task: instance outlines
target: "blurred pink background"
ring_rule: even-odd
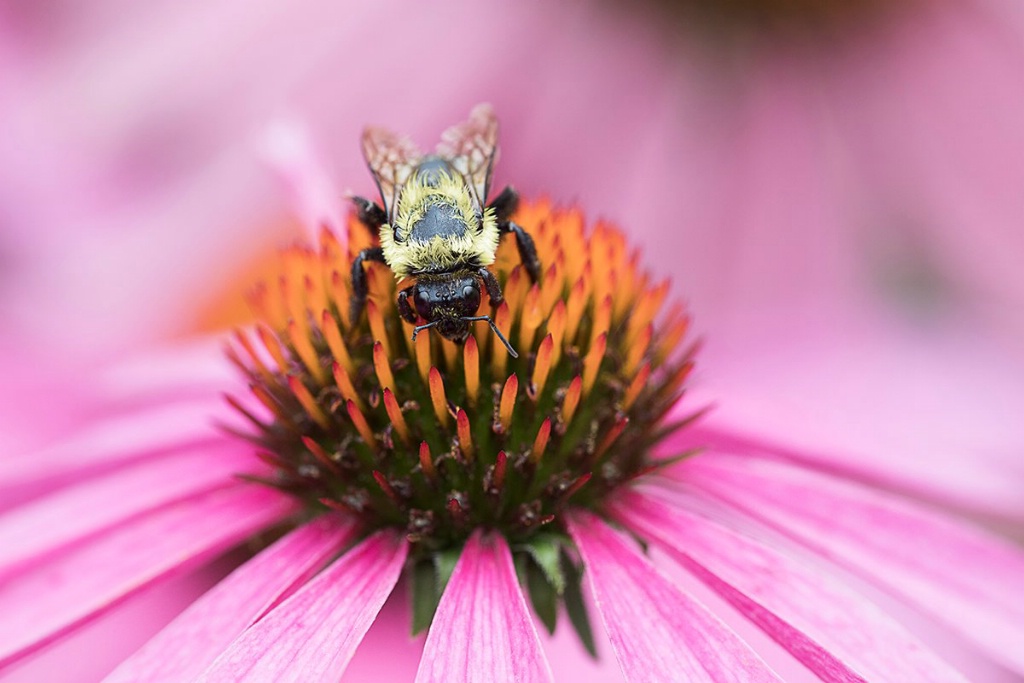
[[[356,141],[364,124],[380,124],[408,133],[424,147],[481,101],[493,102],[504,126],[497,184],[512,183],[528,196],[544,194],[620,224],[643,247],[647,263],[690,303],[705,343],[696,392],[719,402],[723,418],[793,443],[824,447],[865,478],[887,467],[888,485],[938,503],[959,505],[1019,535],[1024,458],[1024,126],[1024,5],[1014,0],[910,2],[893,9],[866,8],[826,22],[793,18],[770,28],[746,22],[710,24],[624,3],[350,2],[247,0],[170,2],[7,0],[0,3],[0,366],[0,445],[13,452],[50,440],[89,414],[94,369],[178,340],[199,326],[202,309],[267,250],[298,235],[303,205],[343,210],[343,191],[372,192]],[[305,178],[299,211],[274,166],[302,146],[320,168]]]
[[[714,25],[646,6],[583,3],[238,2],[47,2],[0,3],[0,264],[0,355],[11,368],[0,398],[8,442],[33,443],[42,436],[22,418],[46,409],[54,430],[82,405],[74,373],[195,330],[205,307],[267,251],[297,234],[294,199],[272,167],[302,145],[320,170],[300,180],[310,201],[343,211],[342,191],[372,192],[356,141],[366,123],[391,126],[426,146],[478,101],[494,102],[504,126],[497,182],[583,206],[590,216],[616,220],[644,247],[645,260],[689,302],[706,344],[699,378],[760,426],[788,434],[792,419],[842,445],[878,451],[880,438],[954,454],[984,451],[998,481],[1008,469],[1024,476],[1019,408],[1024,407],[1024,188],[1024,12],[1014,0],[908,3],[885,11],[871,3],[828,19],[792,14],[770,26],[721,14]]]
[[[355,143],[365,123],[388,125],[427,145],[478,101],[493,101],[504,123],[498,181],[514,183],[528,194],[546,193],[626,226],[646,248],[648,261],[689,298],[704,329],[772,323],[846,324],[853,307],[921,327],[984,325],[1021,335],[1024,280],[1017,265],[1024,215],[1022,12],[1015,2],[927,3],[789,32],[718,27],[714,32],[693,21],[659,21],[653,10],[583,3],[527,4],[259,2],[135,3],[106,0],[84,4],[52,1],[0,4],[2,42],[0,176],[5,334],[88,356],[182,330],[193,303],[248,256],[273,244],[289,210],[280,186],[266,168],[262,137],[275,121],[305,124],[328,176],[340,190],[372,188]]]

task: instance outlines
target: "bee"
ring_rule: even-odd
[[[481,302],[481,290],[485,290],[492,306],[500,305],[504,297],[499,283],[487,266],[493,263],[501,236],[511,233],[515,237],[520,257],[531,281],[537,282],[541,268],[533,238],[511,219],[519,200],[517,192],[508,186],[487,204],[494,165],[498,156],[497,119],[490,105],[479,105],[472,110],[468,120],[445,131],[434,154],[423,155],[411,142],[381,128],[367,128],[362,135],[362,151],[379,191],[382,206],[358,196],[352,197],[360,221],[379,233],[380,245],[362,250],[352,262],[351,320],[356,320],[363,310],[368,292],[364,263],[369,260],[385,263],[400,281],[411,278],[415,283],[397,292],[397,308],[402,318],[414,325],[413,341],[421,331],[433,328],[450,341],[461,343],[468,338],[470,322],[486,321],[513,357],[519,357],[489,315],[477,315]]]

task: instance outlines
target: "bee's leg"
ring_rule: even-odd
[[[517,247],[523,264],[531,281],[535,283],[539,280],[541,267],[535,244],[531,236],[519,225],[509,221],[498,224],[499,230],[503,233],[514,233],[517,244]]]
[[[363,266],[364,261],[371,261],[384,262],[383,250],[379,247],[373,247],[362,250],[353,260],[351,273],[352,287],[352,295],[350,303],[350,321],[355,322],[359,317],[365,304],[368,293],[368,287],[365,272]]]
[[[483,282],[487,291],[490,301],[493,306],[499,306],[503,301],[503,294],[500,285],[492,272],[484,267],[477,269],[477,273]]]
[[[356,207],[358,219],[370,229],[372,233],[376,234],[379,229],[387,220],[384,210],[377,204],[360,196],[352,196],[351,200]]]
[[[517,208],[519,203],[519,193],[510,186],[506,186],[499,195],[492,200],[488,207],[494,210],[498,223],[503,224],[509,221]]]
[[[397,303],[398,311],[403,319],[414,325],[418,322],[418,317],[407,299],[415,286],[411,286],[398,292],[397,299]]]
[[[519,226],[510,220],[519,205],[519,193],[510,186],[506,186],[498,196],[488,205],[495,213],[500,233],[514,233],[519,253],[522,261],[532,282],[537,282],[539,279],[541,266],[532,237]]]

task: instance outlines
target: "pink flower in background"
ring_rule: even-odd
[[[822,678],[955,679],[947,661],[975,680],[1019,676],[1020,560],[1005,544],[918,507],[921,502],[992,521],[1019,520],[1024,369],[1016,344],[1023,283],[1013,263],[1022,215],[1012,188],[1020,178],[1019,10],[1006,3],[922,10],[914,19],[852,33],[834,45],[785,50],[766,41],[732,62],[653,31],[639,19],[580,8],[373,7],[217,3],[198,16],[168,4],[141,8],[110,1],[86,13],[31,14],[30,5],[4,7],[14,40],[5,43],[2,104],[9,129],[2,146],[2,303],[8,383],[3,389],[4,447],[26,455],[3,460],[6,565],[23,623],[12,623],[25,653],[149,586],[185,573],[287,516],[289,502],[233,483],[231,474],[263,466],[209,423],[233,417],[219,402],[220,391],[246,392],[214,350],[172,351],[93,380],[82,364],[195,326],[197,304],[238,276],[239,265],[297,232],[261,161],[302,150],[302,138],[283,125],[266,145],[267,121],[309,119],[328,176],[367,191],[354,141],[365,122],[392,124],[425,140],[478,99],[495,101],[506,125],[498,181],[570,201],[622,223],[691,302],[707,338],[690,405],[716,401],[717,409],[663,452],[705,445],[706,452],[608,505],[607,518],[650,542],[650,558],[586,514],[569,521],[609,636],[602,649],[605,676],[614,653],[638,681],[650,678],[649,666],[687,667],[686,652],[657,642],[652,620],[686,644],[717,637],[729,665],[762,666],[723,626],[689,627],[708,616],[681,594],[694,595],[788,680],[812,670]],[[346,519],[323,519],[290,534],[244,565],[127,665],[177,665],[150,655],[177,649],[204,664],[198,642],[226,668],[253,664],[251,643],[302,648],[273,629],[335,582],[309,578],[321,566],[343,578],[404,551],[384,535],[355,551]],[[462,605],[479,581],[491,586],[494,610],[438,612],[437,627],[465,632],[465,618],[526,623],[497,538],[481,534],[473,542],[446,604]],[[393,663],[410,680],[418,667],[452,664],[437,653],[441,635],[410,642],[404,581],[365,637],[390,657],[357,653],[348,674],[355,681]],[[338,215],[324,195],[342,195],[299,155],[291,169],[303,218]],[[414,67],[424,36],[451,33],[474,59],[426,79]],[[556,641],[538,640],[559,679],[588,665],[563,622]],[[374,620],[338,604],[319,634],[337,644]],[[623,597],[690,609],[690,622],[651,607],[642,623],[614,601]],[[516,630],[515,661],[543,668],[531,627]],[[80,579],[43,601],[36,598],[62,570]],[[137,563],[111,564],[124,548],[146,549]],[[341,647],[312,665],[343,667]],[[971,556],[971,582],[950,570]],[[184,604],[201,589],[173,584]],[[496,25],[507,47],[493,50]]]
[[[245,4],[222,0],[195,14],[172,4],[126,9],[124,3],[106,2],[87,12],[69,4],[36,14],[24,3],[8,9],[3,107],[12,134],[4,138],[5,252],[24,253],[36,296],[7,303],[14,320],[49,333],[65,317],[104,345],[181,330],[181,318],[208,284],[223,278],[224,254],[251,256],[267,246],[251,239],[252,225],[284,222],[285,207],[255,162],[254,143],[268,121],[295,113],[310,121],[333,179],[355,178],[362,169],[351,142],[368,119],[427,139],[478,100],[495,102],[508,126],[508,145],[499,173],[531,194],[549,192],[563,202],[578,199],[593,213],[632,225],[660,272],[674,274],[707,327],[749,329],[748,316],[781,307],[818,327],[866,310],[905,316],[908,297],[925,297],[938,325],[1012,326],[1024,284],[1008,259],[1022,216],[1013,188],[1021,177],[1021,142],[1014,115],[1024,102],[1019,70],[1020,12],[1012,1],[933,6],[886,15],[823,41],[753,38],[709,51],[693,33],[658,33],[639,15],[582,6],[541,8],[449,4],[428,10],[398,2],[366,8],[319,2]],[[422,77],[409,66],[426,36],[458,35],[467,64]],[[164,287],[165,278],[185,269],[198,284]],[[493,49],[489,28],[500,24],[507,49]],[[129,275],[146,297],[132,297],[119,284]],[[701,255],[680,268],[674,251]],[[390,50],[375,50],[381,31],[389,35]]]

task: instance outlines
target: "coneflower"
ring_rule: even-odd
[[[506,297],[493,313],[497,326],[520,352],[516,359],[484,325],[461,346],[413,329],[395,313],[395,279],[384,266],[369,266],[370,297],[364,315],[349,317],[352,255],[371,241],[367,229],[353,220],[339,235],[325,228],[317,243],[283,251],[279,276],[257,286],[251,299],[258,322],[232,336],[226,353],[245,389],[224,379],[228,406],[216,407],[209,396],[163,395],[128,413],[107,418],[79,440],[4,466],[0,486],[29,500],[0,517],[0,671],[144,588],[248,541],[263,547],[110,675],[109,681],[338,680],[395,585],[406,581],[411,631],[428,631],[417,681],[531,681],[552,679],[536,624],[549,631],[566,619],[592,652],[594,627],[603,626],[624,676],[629,681],[769,681],[778,677],[754,650],[675,579],[681,569],[696,578],[823,680],[955,681],[964,677],[888,612],[880,592],[931,618],[1011,671],[1024,672],[1024,559],[1015,549],[983,532],[854,483],[803,469],[781,449],[700,425],[701,406],[679,405],[695,357],[685,307],[672,303],[668,283],[651,281],[620,230],[603,222],[589,228],[580,212],[541,201],[523,204],[515,218],[534,237],[544,268],[539,283],[531,284],[506,244],[493,267]],[[211,430],[212,419],[232,426]]]

